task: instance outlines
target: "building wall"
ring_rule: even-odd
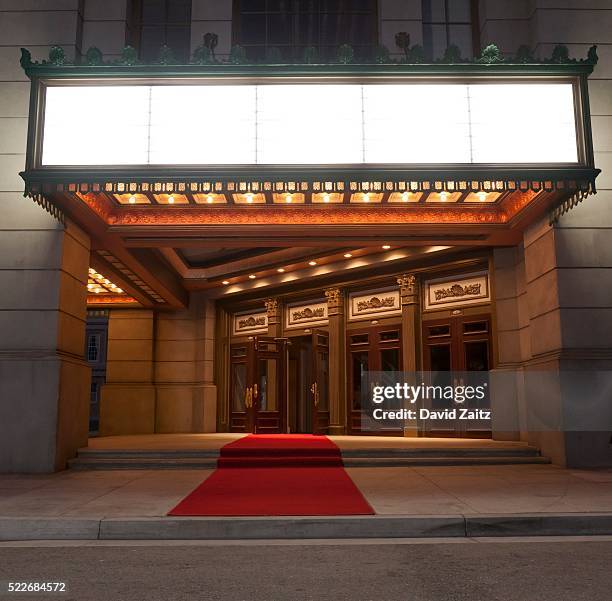
[[[126,0],[0,0],[0,210],[0,441],[0,471],[48,471],[64,467],[65,461],[86,439],[86,409],[88,401],[88,369],[82,360],[85,310],[84,300],[89,240],[73,223],[65,226],[22,195],[23,183],[18,174],[24,166],[29,93],[29,83],[19,65],[19,47],[27,47],[35,60],[45,59],[51,46],[62,45],[69,59],[81,57],[91,45],[99,47],[107,59],[117,57],[125,43],[128,17]],[[603,170],[598,179],[598,192],[551,227],[546,222],[534,225],[519,248],[495,250],[500,368],[512,369],[535,364],[571,368],[599,367],[609,369],[612,365],[612,255],[609,242],[612,224],[612,9],[608,0],[479,0],[482,45],[495,42],[509,55],[526,43],[542,58],[550,55],[555,44],[567,44],[573,56],[584,56],[590,44],[597,43],[600,62],[589,82],[596,165]],[[106,433],[190,431],[207,431],[214,422],[214,387],[212,383],[212,307],[195,297],[189,309],[177,315],[130,314],[129,320],[116,313],[109,344],[111,380],[106,391]],[[412,44],[422,43],[421,0],[379,0],[379,40],[397,57],[394,35],[401,30],[410,33]],[[578,434],[538,441],[560,464],[610,463],[609,431],[586,437]],[[197,47],[208,30],[219,35],[218,57],[226,58],[231,46],[232,0],[193,0],[191,46]],[[528,402],[517,387],[514,411],[516,428],[499,436],[529,438],[523,418]],[[125,370],[125,361],[139,357],[139,369]],[[132,330],[145,321],[146,337]],[[119,409],[122,402],[127,407],[125,417]]]
[[[23,182],[18,174],[24,168],[29,97],[29,82],[19,66],[20,46],[28,46],[36,59],[45,58],[52,44],[62,44],[70,56],[80,55],[83,17],[82,6],[77,0],[1,0],[0,5],[0,205],[2,216],[0,223],[0,471],[46,472],[64,468],[67,458],[73,456],[77,448],[86,444],[89,395],[89,369],[83,358],[85,314],[85,290],[89,257],[89,238],[72,223],[64,225],[23,195]]]
[[[155,313],[151,310],[110,310],[109,324],[106,384],[102,387],[100,405],[100,435],[215,432],[216,428],[216,388],[213,382],[215,304],[196,293],[192,293],[189,307],[183,311]]]
[[[498,42],[505,53],[513,54],[521,43],[530,46],[540,58],[550,56],[555,44],[566,44],[573,56],[584,57],[590,45],[597,44],[600,61],[590,79],[589,85],[596,166],[603,170],[597,181],[598,193],[564,216],[552,227],[545,221],[535,224],[526,232],[523,244],[517,249],[500,249],[495,251],[495,265],[500,357],[500,369],[610,370],[612,366],[612,252],[609,242],[612,231],[612,38],[612,6],[606,1],[567,0],[561,3],[548,0],[505,2],[498,0],[480,0],[482,43]],[[564,435],[551,432],[527,432],[525,416],[530,407],[542,406],[542,400],[521,392],[519,383],[512,408],[516,419],[517,431],[522,438],[538,445],[558,463],[572,466],[593,465],[612,465],[612,451],[610,425],[604,426],[602,432],[569,432]],[[549,405],[547,410],[557,410],[562,420],[566,400],[562,386],[558,392],[556,409]]]

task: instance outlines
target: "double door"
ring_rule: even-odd
[[[427,383],[435,386],[454,387],[478,386],[483,385],[488,388],[488,372],[491,366],[491,323],[489,315],[477,315],[473,316],[457,316],[423,322],[424,367]],[[489,419],[458,420],[437,420],[432,427],[430,422],[424,422],[423,427],[424,433],[432,436],[489,437],[491,429]],[[489,410],[488,394],[484,399],[473,399],[463,402],[459,408],[455,402],[443,399],[432,399],[425,408],[434,410],[457,409]]]
[[[232,344],[230,351],[230,431],[267,434],[289,432],[288,413],[288,348],[291,342],[285,338],[275,338],[260,336],[241,344]],[[311,366],[307,371],[311,376],[308,386],[310,408],[311,432],[316,433],[326,433],[329,424],[328,369],[328,338],[326,333],[315,331],[312,335],[312,351],[307,359]]]
[[[397,435],[403,431],[397,428],[386,428],[371,432],[364,428],[364,422],[366,414],[361,406],[367,392],[362,388],[368,380],[368,372],[384,372],[389,373],[402,371],[401,340],[401,324],[396,325],[371,327],[347,331],[347,371],[348,379],[347,393],[349,424],[349,431],[353,434],[380,434]]]

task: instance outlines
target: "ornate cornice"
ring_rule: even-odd
[[[33,61],[30,51],[22,47],[20,63],[27,77],[107,77],[111,76],[142,77],[192,75],[223,76],[244,74],[274,76],[301,75],[352,75],[368,73],[377,74],[476,74],[526,74],[591,73],[598,60],[596,46],[592,46],[584,59],[572,59],[566,46],[559,45],[554,48],[550,58],[538,60],[529,47],[521,46],[514,57],[504,57],[496,45],[491,44],[482,50],[481,55],[472,59],[463,59],[457,46],[449,46],[441,59],[427,63],[421,45],[410,45],[410,35],[400,31],[394,40],[404,56],[396,60],[385,46],[375,47],[370,58],[357,65],[352,47],[346,44],[339,46],[335,62],[322,63],[315,47],[306,48],[302,57],[294,63],[285,62],[279,49],[270,48],[264,63],[250,64],[245,50],[239,46],[233,46],[227,61],[219,60],[215,54],[217,35],[213,33],[206,34],[201,45],[196,48],[189,64],[179,64],[169,47],[161,46],[156,63],[144,64],[139,60],[137,51],[128,45],[124,48],[119,59],[105,61],[102,52],[97,47],[90,47],[78,63],[69,62],[62,47],[55,46],[50,49],[48,60]]]

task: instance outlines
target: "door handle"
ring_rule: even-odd
[[[252,389],[251,387],[247,387],[245,391],[245,398],[244,405],[245,403],[245,408],[250,408],[253,406],[252,395]]]
[[[253,389],[253,398],[256,399],[258,398],[258,388],[257,384],[254,384]]]
[[[311,391],[313,395],[314,399],[314,403],[315,407],[318,407],[319,403],[319,397],[318,386],[317,382],[314,382],[311,386]]]

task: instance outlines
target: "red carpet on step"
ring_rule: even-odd
[[[375,513],[343,468],[340,450],[333,442],[324,436],[302,435],[250,435],[221,447],[217,470],[167,514],[173,516],[290,516],[351,515],[369,515]]]

